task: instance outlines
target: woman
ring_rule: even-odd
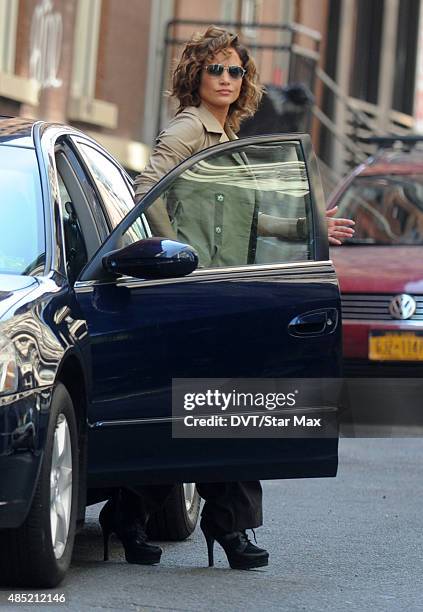
[[[178,99],[179,107],[176,116],[159,136],[146,169],[135,179],[135,195],[137,202],[159,180],[176,165],[191,155],[213,145],[235,139],[241,120],[255,113],[262,94],[254,62],[236,36],[212,25],[204,34],[195,36],[186,46],[174,74],[172,95]],[[245,531],[262,525],[262,490],[259,482],[255,482],[197,483],[198,493],[205,499],[200,526],[207,542],[209,565],[213,565],[213,546],[215,539],[224,548],[231,568],[246,569],[268,565],[268,551],[252,544]],[[173,485],[159,485],[141,487],[135,492],[123,488],[117,496],[108,502],[100,514],[100,520],[104,533],[106,558],[108,536],[113,530],[124,544],[126,557],[129,562],[145,564],[158,563],[161,555],[161,549],[148,543],[144,529],[150,513],[158,509],[172,491]],[[178,235],[169,217],[165,202],[158,200],[148,209],[147,214],[153,234],[178,239]],[[328,222],[329,239],[334,244],[340,244],[342,238],[352,236],[351,221],[330,218]],[[274,227],[275,220],[267,215],[258,215],[257,232],[263,235],[290,236],[293,227]],[[330,211],[329,218],[337,212]],[[295,223],[295,230],[302,224]]]

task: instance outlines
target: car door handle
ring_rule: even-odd
[[[315,336],[332,333],[336,329],[338,321],[338,312],[336,308],[331,308],[320,310],[307,312],[293,318],[288,325],[288,332],[293,336]]]

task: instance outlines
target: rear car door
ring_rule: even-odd
[[[289,438],[180,439],[172,436],[172,380],[201,379],[337,378],[340,374],[341,352],[341,321],[338,283],[328,253],[322,188],[308,136],[276,136],[249,138],[212,147],[183,162],[154,187],[112,233],[75,283],[75,292],[90,335],[93,370],[93,386],[89,413],[90,429],[90,486],[103,486],[126,483],[223,480],[242,480],[335,475],[337,466],[337,437]],[[200,267],[183,278],[147,279],[106,274],[101,262],[104,254],[151,235],[145,215],[159,205],[168,213],[178,240],[191,244],[199,253]],[[117,201],[128,188],[111,160],[83,150],[86,165],[103,196],[114,192]]]

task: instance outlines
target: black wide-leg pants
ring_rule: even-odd
[[[241,482],[209,483],[197,483],[197,489],[199,494],[205,501],[202,513],[202,517],[220,531],[227,533],[247,529],[259,527],[263,522],[262,507],[262,488],[259,481],[245,481]],[[130,518],[135,516],[145,523],[147,522],[149,515],[159,510],[174,490],[176,485],[145,485],[132,489],[122,489],[122,501],[125,507],[125,514]]]

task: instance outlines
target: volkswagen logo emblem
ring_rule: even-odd
[[[392,318],[396,319],[403,320],[411,318],[414,314],[416,310],[416,303],[414,299],[410,295],[406,294],[399,294],[393,298],[389,305],[389,312]]]

